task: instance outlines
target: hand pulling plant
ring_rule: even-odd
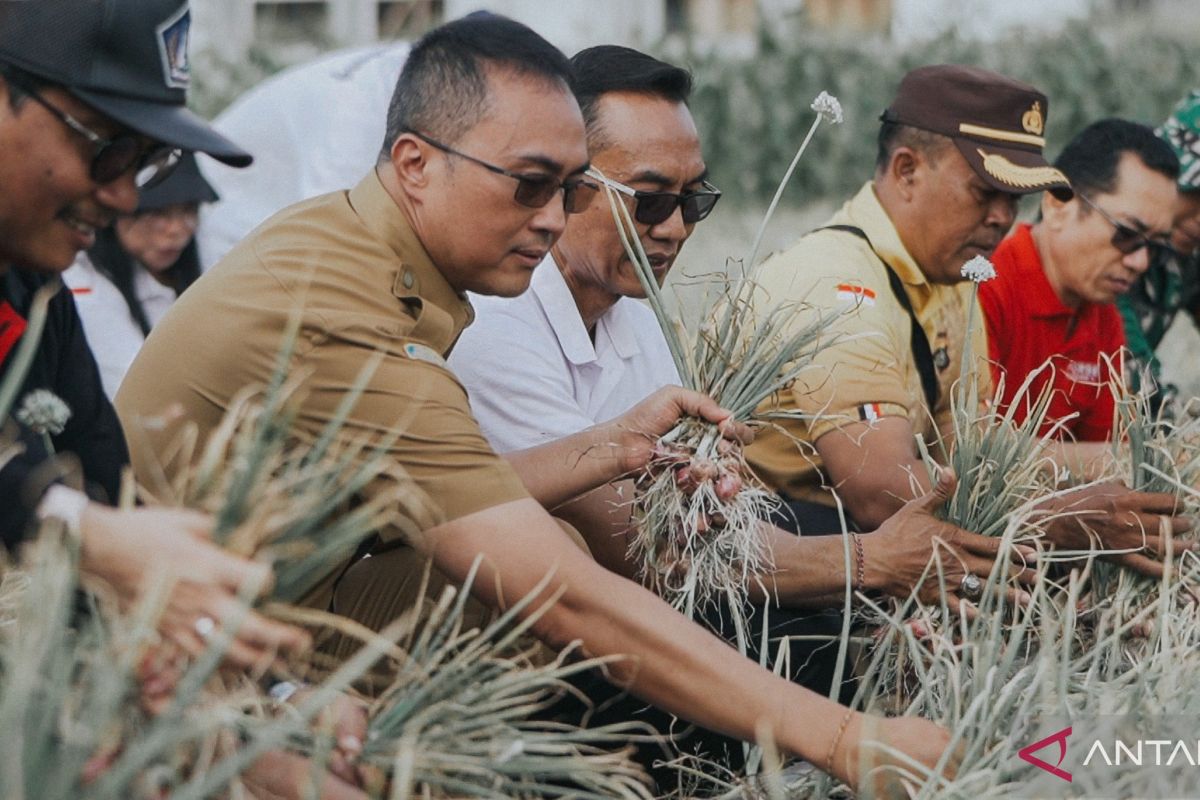
[[[653,588],[687,615],[726,597],[737,620],[749,580],[771,568],[771,556],[760,526],[778,501],[751,476],[740,445],[724,438],[715,424],[687,417],[658,441],[655,458],[639,481],[633,510],[637,530],[629,549]],[[753,307],[754,283],[743,274],[728,280],[724,295],[729,299],[702,324],[691,329],[671,318],[628,209],[608,180],[596,170],[594,174],[604,185],[620,237],[661,327],[683,385],[713,398],[739,422],[754,421],[759,403],[789,386],[814,356],[828,321],[819,317],[797,327],[793,323],[799,308],[792,304],[778,306],[763,315]],[[793,169],[821,120],[841,122],[840,105],[824,92],[812,106],[819,113],[792,165]]]

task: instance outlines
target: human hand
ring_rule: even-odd
[[[360,786],[364,783],[357,769],[357,763],[363,749],[363,743],[367,734],[368,718],[366,705],[360,700],[339,692],[317,718],[313,728],[331,735],[334,745],[327,768],[335,776],[351,785]],[[292,703],[300,704],[303,698],[315,690],[302,688],[291,699]]]
[[[260,593],[268,587],[271,576],[269,566],[239,558],[208,541],[213,520],[204,514],[180,509],[152,508],[122,511],[89,503],[81,520],[82,548],[81,568],[85,574],[104,580],[114,591],[123,608],[135,606],[162,579],[171,587],[157,625],[162,636],[194,658],[205,651],[212,634],[226,627],[237,627],[224,656],[227,666],[263,669],[279,656],[306,650],[311,644],[308,634],[298,628],[273,621],[247,609],[237,595],[244,585]]]
[[[644,469],[651,460],[657,440],[675,427],[680,420],[686,417],[693,417],[718,425],[725,439],[742,444],[749,444],[754,438],[753,432],[747,425],[733,420],[729,412],[705,395],[677,386],[667,386],[658,390],[610,423],[616,434],[613,439],[621,444],[622,473],[626,474]]]
[[[961,597],[960,584],[969,573],[986,582],[1001,551],[1003,540],[969,532],[933,516],[954,493],[958,481],[952,470],[942,469],[934,488],[923,496],[910,501],[885,521],[875,532],[862,535],[865,586],[902,599],[910,596],[915,588],[921,603],[934,604],[940,602],[943,584],[948,591],[945,598],[950,611],[974,616],[975,611],[970,598]],[[1016,546],[1012,551],[1008,577],[1029,586],[1036,581],[1036,572],[1026,566],[1036,558],[1036,552],[1030,547]],[[1012,587],[1005,590],[1010,603],[1029,603],[1030,595],[1019,588]],[[935,558],[942,568],[928,566]]]
[[[318,797],[322,800],[367,800],[368,796],[354,785],[329,772],[322,773],[320,787],[313,786],[314,770],[311,760],[298,754],[282,751],[271,751],[259,758],[241,776],[242,783],[250,795],[261,800],[301,800],[305,798]]]
[[[910,794],[905,787],[905,777],[911,785],[924,783],[923,769],[931,772],[946,753],[951,737],[949,731],[926,719],[911,716],[884,718],[854,712],[827,765],[835,776],[849,785],[858,796],[877,798],[908,798]],[[945,778],[952,779],[957,772],[961,757],[961,746],[949,758],[941,773]]]
[[[1178,515],[1182,509],[1176,497],[1169,494],[1134,491],[1117,480],[1091,484],[1047,498],[1037,508],[1047,539],[1058,548],[1068,550],[1143,550],[1139,552],[1101,554],[1101,557],[1150,577],[1162,577],[1164,567],[1160,559],[1168,550],[1177,553],[1193,547],[1195,543],[1172,541],[1174,537],[1192,530],[1193,522],[1189,519]]]

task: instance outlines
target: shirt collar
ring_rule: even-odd
[[[566,281],[550,254],[535,268],[531,284],[531,288],[543,308],[563,354],[572,364],[579,365],[596,361],[597,357],[595,349]]]
[[[366,228],[397,255],[398,259],[391,276],[391,293],[401,301],[419,305],[422,309],[418,323],[409,334],[411,338],[420,340],[444,354],[448,353],[463,329],[473,321],[474,313],[465,295],[454,290],[434,264],[404,214],[383,186],[373,169],[349,194],[349,203]]]
[[[1066,306],[1058,296],[1045,273],[1044,265],[1032,234],[1032,225],[1022,222],[1010,236],[1009,244],[1018,276],[1018,284],[1026,287],[1023,291],[1028,299],[1030,315],[1040,317],[1074,316],[1076,311]]]
[[[550,254],[535,270],[531,284],[531,288],[544,310],[564,355],[572,364],[579,365],[598,361],[597,348],[590,337],[566,280]],[[629,304],[637,301],[622,297],[597,320],[596,342],[606,339],[620,358],[627,359],[641,352],[636,335],[636,320],[631,317]]]
[[[896,273],[905,284],[911,286],[928,285],[928,281],[924,273],[905,247],[895,226],[876,196],[872,182],[868,181],[848,203],[844,209],[851,220],[866,233],[875,251]]]

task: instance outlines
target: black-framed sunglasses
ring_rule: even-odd
[[[23,95],[35,101],[73,131],[88,140],[94,147],[88,175],[100,186],[110,183],[132,169],[136,169],[135,182],[138,189],[148,188],[160,182],[168,176],[180,159],[183,151],[168,144],[145,148],[142,137],[133,133],[123,133],[110,139],[97,134],[74,117],[46,100],[40,93],[8,71],[0,71],[2,76]]]
[[[1178,253],[1169,243],[1149,238],[1143,233],[1119,221],[1084,194],[1078,192],[1077,196],[1090,207],[1101,215],[1114,229],[1110,242],[1114,248],[1124,255],[1130,255],[1143,248],[1148,248],[1151,263],[1159,263],[1163,260],[1177,257]]]
[[[448,154],[461,158],[495,173],[518,181],[513,199],[519,204],[529,208],[541,208],[547,205],[561,189],[563,194],[563,207],[566,214],[573,214],[585,211],[599,191],[598,186],[580,177],[570,177],[563,181],[546,174],[514,172],[457,150],[417,131],[407,130],[413,135],[431,146]]]
[[[604,183],[619,192],[635,199],[634,218],[639,223],[651,226],[662,223],[672,215],[677,207],[681,208],[683,222],[689,225],[694,224],[706,218],[712,211],[721,196],[720,190],[707,181],[702,181],[702,189],[680,193],[664,192],[650,192],[637,190],[605,176],[597,170],[591,169],[585,174]]]

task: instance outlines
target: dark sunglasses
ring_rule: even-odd
[[[123,133],[111,139],[101,136],[70,115],[49,102],[30,86],[9,73],[0,72],[21,94],[35,101],[72,130],[92,143],[94,149],[89,170],[90,178],[99,185],[109,184],[132,169],[136,169],[135,182],[138,189],[146,189],[160,182],[168,176],[178,162],[182,154],[180,149],[165,144],[146,148],[143,137],[132,133]]]
[[[1165,242],[1151,239],[1141,232],[1118,221],[1086,195],[1081,193],[1076,195],[1090,207],[1099,213],[1114,229],[1111,241],[1112,246],[1124,255],[1132,254],[1143,248],[1148,248],[1151,263],[1160,263],[1164,260],[1177,257],[1178,253],[1171,245]]]
[[[634,218],[639,223],[651,226],[664,222],[672,215],[677,207],[681,209],[683,222],[689,225],[694,224],[706,218],[712,211],[721,196],[721,192],[707,181],[702,181],[703,189],[698,191],[686,191],[681,193],[661,192],[648,192],[634,189],[610,178],[593,169],[585,174],[604,183],[613,189],[635,199]]]
[[[417,131],[407,130],[413,135],[437,149],[480,166],[494,173],[516,180],[518,184],[513,199],[520,205],[531,208],[541,208],[547,205],[561,189],[563,193],[563,207],[566,214],[575,214],[585,210],[599,191],[598,186],[579,177],[574,177],[561,181],[547,174],[516,173],[457,150]]]

